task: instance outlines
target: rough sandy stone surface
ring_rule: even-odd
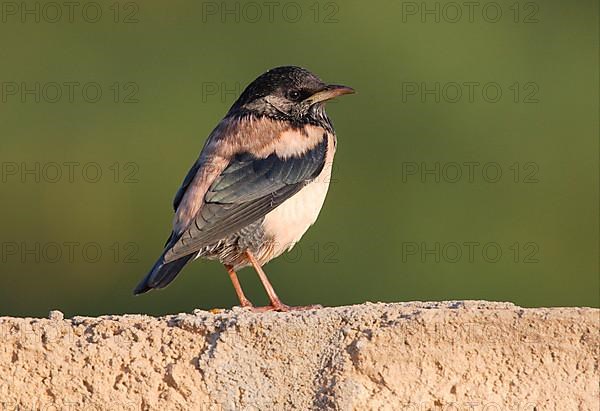
[[[599,410],[599,375],[600,310],[587,308],[550,308],[524,309],[508,303],[464,302],[369,304],[291,313],[251,313],[239,308],[215,314],[204,311],[157,318],[139,315],[64,318],[60,312],[52,311],[47,319],[0,317],[0,410],[287,410],[291,409],[374,410],[487,410]]]

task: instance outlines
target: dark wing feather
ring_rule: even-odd
[[[297,157],[282,158],[274,153],[264,159],[257,158],[248,153],[238,154],[214,181],[205,195],[203,205],[193,221],[181,234],[178,240],[165,255],[165,261],[169,262],[198,251],[205,246],[212,244],[233,234],[248,225],[260,219],[295,194],[320,173],[324,167],[327,149],[327,138],[323,139],[318,145]]]
[[[200,164],[197,160],[192,166],[188,172],[182,184],[176,193],[173,202],[173,207],[175,211],[176,211],[180,204],[183,197],[189,186],[195,177],[200,167]]]

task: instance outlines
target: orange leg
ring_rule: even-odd
[[[246,255],[256,271],[263,286],[268,296],[271,303],[271,306],[253,308],[254,311],[284,311],[282,312],[293,310],[305,310],[319,308],[323,307],[319,305],[301,306],[292,307],[284,304],[277,295],[273,287],[269,281],[265,273],[253,254],[250,251],[246,250]]]
[[[253,307],[253,305],[247,298],[244,293],[242,289],[236,273],[233,269],[233,266],[229,265],[225,265],[236,293],[242,307]]]

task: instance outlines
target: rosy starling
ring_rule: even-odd
[[[258,311],[267,310],[286,311],[292,309],[305,309],[317,306],[293,307],[282,304],[261,267],[274,258],[291,249],[316,220],[321,209],[328,189],[336,143],[336,137],[332,123],[325,111],[325,102],[343,94],[353,93],[353,89],[346,86],[327,84],[307,70],[299,67],[287,66],[272,69],[261,75],[247,87],[209,136],[197,160],[191,168],[175,196],[173,204],[175,212],[172,232],[160,257],[147,275],[134,290],[134,294],[141,294],[155,288],[163,288],[173,280],[188,261],[199,257],[216,260],[225,265],[241,305]],[[266,307],[254,307],[244,294],[235,271],[250,265],[255,268],[272,304]]]

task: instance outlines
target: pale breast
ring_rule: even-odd
[[[325,166],[317,178],[308,184],[296,194],[265,216],[263,224],[264,233],[274,241],[273,247],[269,256],[265,256],[267,261],[280,255],[285,251],[291,249],[300,239],[308,229],[316,220],[323,205],[329,186],[332,168],[332,163],[335,152],[334,136],[328,135],[328,147]]]

